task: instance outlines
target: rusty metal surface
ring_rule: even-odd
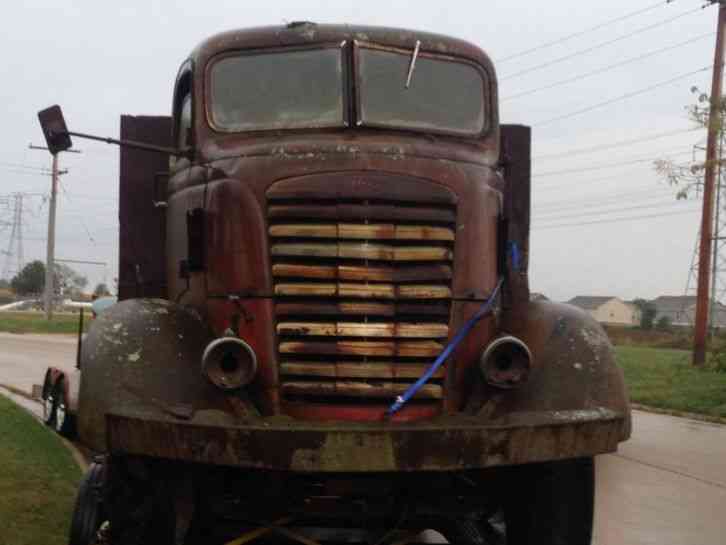
[[[530,205],[531,195],[531,127],[518,125],[501,125],[502,147],[502,163],[504,167],[503,179],[507,182],[501,185],[504,196],[503,226],[506,230],[506,251],[512,251],[515,244],[517,255],[515,264],[510,259],[505,265],[509,281],[505,291],[505,305],[528,303],[530,294],[528,276],[530,223],[531,209]]]
[[[450,203],[458,201],[452,188],[469,197],[458,203],[456,212],[452,290],[447,300],[453,303],[449,331],[450,336],[475,312],[496,283],[497,219],[500,212],[499,195],[486,182],[491,173],[489,169],[446,164],[430,160],[414,161],[377,157],[380,170],[367,171],[359,168],[374,162],[368,157],[330,157],[320,154],[313,160],[309,157],[291,158],[283,162],[270,158],[250,160],[217,161],[214,175],[224,177],[207,184],[208,234],[208,263],[204,275],[191,275],[200,288],[188,290],[183,282],[170,277],[171,297],[187,304],[203,299],[201,277],[206,278],[208,301],[203,310],[217,334],[238,323],[239,306],[249,319],[240,325],[250,336],[242,335],[259,353],[263,370],[259,382],[252,386],[256,395],[266,397],[260,403],[271,408],[273,414],[281,411],[272,394],[279,387],[275,304],[285,304],[287,300],[275,294],[270,249],[272,245],[264,210],[278,202],[296,202],[318,203],[337,217],[338,202],[342,208],[341,215],[349,221],[356,212],[360,221],[368,221],[367,208],[351,209],[344,203],[371,200],[388,202],[385,209],[374,209],[377,219],[385,212],[412,217],[419,205],[428,213],[434,203]],[[450,412],[462,406],[466,369],[474,365],[484,345],[494,332],[493,320],[487,319],[481,322],[460,349],[455,363],[450,366],[445,403]],[[198,195],[201,188],[178,176],[171,181],[182,188],[169,199],[169,216],[181,217],[177,202],[183,207],[189,206],[191,191]],[[304,305],[335,305],[343,312],[337,289],[333,293],[303,300]],[[169,267],[173,277],[178,267],[172,263],[185,258],[181,240],[176,249],[172,239]],[[335,170],[322,175],[302,176],[289,175],[307,170],[319,162]],[[370,417],[374,418],[382,412],[383,404],[371,406]],[[223,300],[232,294],[239,299],[231,304]],[[169,234],[173,240],[180,237],[178,232]],[[311,287],[324,288],[317,280]],[[447,179],[448,184],[441,184],[437,179]],[[380,297],[373,297],[370,302],[380,302]],[[238,183],[238,179],[248,179],[249,183]],[[440,348],[428,355],[434,358]],[[412,301],[401,299],[396,305]],[[256,317],[270,315],[272,319]],[[284,176],[280,182],[275,176]]]
[[[624,415],[602,407],[589,410],[559,411],[539,411],[535,413],[510,413],[506,419],[482,423],[479,418],[461,415],[412,424],[354,423],[303,423],[284,417],[252,419],[232,425],[220,424],[218,415],[211,411],[200,412],[191,420],[179,421],[151,408],[112,412],[108,417],[110,451],[116,453],[140,454],[168,459],[238,467],[317,472],[437,471],[470,469],[592,455],[615,450],[623,432]]]
[[[474,63],[486,72],[489,85],[487,90],[491,98],[490,121],[493,128],[491,135],[496,148],[499,144],[496,75],[489,57],[479,48],[473,44],[446,36],[425,32],[392,28],[349,25],[329,25],[312,23],[292,26],[261,27],[229,31],[211,37],[200,44],[189,57],[198,72],[195,83],[195,93],[202,97],[207,64],[214,56],[225,52],[245,49],[254,50],[285,47],[296,48],[320,44],[338,44],[342,42],[365,42],[388,47],[413,51],[418,42],[421,54],[431,53],[455,57]],[[490,146],[486,140],[474,141],[469,145],[481,152]],[[207,117],[200,100],[195,106],[196,119],[201,120]],[[200,142],[208,139],[210,132],[205,135],[199,134]],[[196,128],[208,131],[208,124],[204,123]],[[232,141],[241,139],[239,135],[232,135]],[[223,137],[219,132],[214,137]]]
[[[155,153],[120,147],[119,234],[119,275],[118,280],[119,296],[121,300],[133,297],[166,297],[166,290],[164,210],[154,207],[154,176],[159,172],[168,172],[169,156],[162,153]],[[160,116],[121,116],[120,138],[167,146],[170,142],[171,118]]]
[[[93,321],[83,346],[82,361],[82,376],[79,398],[78,430],[82,444],[98,451],[106,451],[106,432],[105,415],[108,411],[139,406],[153,406],[176,418],[188,418],[198,409],[217,408],[233,412],[226,400],[200,373],[202,352],[212,338],[208,329],[196,314],[164,300],[156,299],[130,299],[112,306]]]
[[[529,128],[506,127],[504,141],[509,160],[501,177],[496,81],[490,61],[477,47],[452,39],[410,31],[305,24],[225,33],[207,41],[192,54],[195,154],[175,162],[167,190],[165,270],[170,301],[129,302],[92,330],[87,348],[92,386],[82,386],[88,441],[124,453],[234,466],[307,471],[403,471],[477,468],[611,452],[630,433],[629,412],[623,381],[604,333],[589,317],[567,306],[528,303],[529,201]],[[361,40],[404,49],[421,40],[421,50],[458,56],[479,64],[489,75],[493,130],[477,138],[460,138],[365,128],[218,134],[204,121],[206,62],[222,51]],[[383,353],[389,345],[404,344],[401,332],[432,335],[424,355],[434,355],[479,309],[503,273],[508,291],[499,314],[482,319],[458,347],[444,370],[422,393],[441,402],[415,401],[385,424],[382,418],[392,396],[413,376],[388,356],[408,358],[414,353]],[[253,383],[234,395],[214,390],[199,374],[201,353],[210,340],[231,331],[251,346],[260,365]],[[506,391],[485,384],[476,363],[487,343],[503,332],[522,338],[532,350],[531,377],[522,387]],[[199,270],[189,270],[188,212],[203,209],[205,253]],[[417,308],[439,327],[405,326]],[[436,261],[409,270],[404,262],[414,256]],[[421,238],[424,249],[407,255],[410,237]],[[362,365],[352,369],[350,356],[364,350]],[[292,345],[301,361],[283,361]],[[517,260],[504,243],[518,244]]]
[[[479,392],[472,395],[469,402],[479,404],[479,415],[500,418],[514,411],[566,410],[579,407],[586,411],[599,406],[608,407],[624,415],[621,440],[626,440],[630,435],[630,407],[622,371],[615,362],[614,350],[602,326],[584,311],[570,305],[548,302],[530,302],[514,307],[512,311],[504,312],[500,326],[502,331],[513,335],[524,341],[531,350],[533,366],[531,379],[521,387],[504,393],[481,386]]]

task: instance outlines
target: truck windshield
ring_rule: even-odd
[[[225,57],[212,64],[210,76],[211,105],[210,110],[211,121],[215,128],[225,131],[240,131],[341,126],[345,125],[344,104],[343,58],[341,48],[322,49],[235,55]]]
[[[406,83],[411,66],[413,53],[401,53],[360,47],[358,51],[358,83],[359,95],[358,124],[362,125],[409,129],[465,135],[477,135],[483,131],[487,123],[484,98],[484,82],[482,73],[472,65],[457,61],[420,56],[416,58],[408,89]]]

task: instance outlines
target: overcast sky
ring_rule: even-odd
[[[0,137],[0,196],[19,191],[46,194],[51,180],[36,169],[50,165],[50,155],[28,149],[28,143],[43,144],[36,111],[55,103],[61,104],[71,130],[117,136],[119,114],[168,114],[173,81],[180,63],[196,44],[209,35],[227,29],[304,20],[320,22],[396,26],[448,34],[476,43],[492,56],[500,78],[501,122],[532,124],[534,137],[533,222],[531,245],[531,287],[561,301],[577,295],[612,295],[628,298],[684,293],[700,219],[697,200],[675,202],[674,193],[654,172],[651,160],[664,157],[687,162],[694,144],[705,143],[705,131],[692,132],[684,107],[693,102],[692,85],[709,90],[717,7],[701,8],[703,0],[642,0],[515,2],[509,0],[469,1],[303,1],[277,0],[273,2],[128,0],[120,2],[77,0],[70,2],[28,0],[3,5],[3,31],[0,35],[0,103],[4,104]],[[75,141],[82,154],[62,154],[61,163],[69,172],[63,177],[58,212],[57,258],[107,261],[108,267],[77,266],[94,283],[115,278],[118,259],[118,149],[97,142]],[[41,195],[26,201],[25,260],[44,259],[48,208]],[[0,251],[8,246],[9,230],[0,226]],[[620,20],[571,39],[560,39],[616,19]],[[0,221],[10,214],[0,206]],[[631,145],[611,145],[643,139]],[[6,259],[0,254],[0,273]],[[651,136],[676,132],[653,140]]]

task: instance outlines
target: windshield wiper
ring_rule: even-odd
[[[413,73],[415,66],[416,60],[418,56],[421,43],[420,40],[416,40],[415,47],[412,56],[409,68],[405,85],[405,89],[409,89]]]

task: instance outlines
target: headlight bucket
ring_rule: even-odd
[[[257,371],[257,358],[253,349],[244,340],[234,337],[223,337],[210,342],[205,349],[202,358],[202,373],[212,384],[225,391],[232,391],[244,387],[254,379]]]

